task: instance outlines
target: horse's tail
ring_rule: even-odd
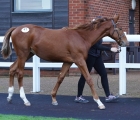
[[[5,35],[3,42],[2,49],[1,48],[1,53],[4,59],[7,59],[12,53],[11,47],[10,44],[9,40],[10,42],[10,38],[12,31],[17,27],[13,27],[9,29]]]

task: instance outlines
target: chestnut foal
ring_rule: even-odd
[[[10,76],[9,83],[9,87],[8,92],[9,94],[7,98],[8,102],[11,102],[14,91],[14,76],[17,75],[19,86],[20,92],[20,96],[23,100],[26,106],[30,106],[31,105],[29,101],[27,99],[24,91],[23,84],[23,77],[25,62],[34,55],[36,55],[41,58],[48,61],[57,62],[63,62],[62,68],[58,77],[58,80],[54,88],[51,93],[52,99],[52,104],[54,105],[58,105],[56,98],[57,91],[71,65],[74,63],[76,64],[83,75],[85,77],[86,81],[90,88],[94,100],[98,105],[99,109],[105,109],[104,105],[100,100],[95,90],[93,82],[91,77],[88,71],[85,60],[86,60],[90,47],[103,37],[108,36],[115,40],[120,46],[126,46],[128,43],[127,39],[122,29],[119,24],[117,24],[119,17],[120,16],[116,15],[114,17],[110,19],[106,18],[102,18],[91,22],[91,23],[81,25],[74,28],[64,28],[55,30],[51,29],[43,28],[35,25],[29,24],[23,25],[18,27],[14,27],[10,28],[8,32],[5,35],[1,52],[3,56],[4,59],[8,58],[11,54],[11,50],[9,42],[11,36],[12,43],[14,47],[17,57],[16,61],[10,66],[10,70],[9,75]]]

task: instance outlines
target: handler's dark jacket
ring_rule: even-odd
[[[110,51],[111,49],[111,47],[107,47],[102,45],[102,39],[100,40],[95,44],[91,47],[88,53],[90,55],[94,56],[95,57],[99,57],[100,56],[102,51]]]

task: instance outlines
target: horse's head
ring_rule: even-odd
[[[122,29],[122,28],[117,22],[119,18],[119,15],[115,15],[113,19],[111,19],[112,26],[111,27],[109,33],[109,37],[113,38],[118,44],[119,45],[123,47],[124,46],[128,46],[129,42],[127,40],[126,35],[125,35],[123,30]]]

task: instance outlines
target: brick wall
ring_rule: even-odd
[[[85,18],[86,12],[85,8],[86,4],[86,0],[69,0],[69,26],[71,26],[71,27],[76,25],[80,23],[82,24],[85,23],[86,16]]]
[[[112,17],[113,17],[115,13],[120,15],[119,23],[122,25],[124,32],[125,30],[128,34],[129,18],[129,9],[131,9],[131,0],[69,0],[69,25],[70,27],[74,27],[76,25],[85,23],[90,21],[97,16]],[[135,33],[138,33],[139,31],[139,0],[136,0],[137,4],[135,12],[135,19],[136,17],[135,24]]]
[[[77,25],[87,23],[91,21],[94,18],[98,16],[102,16],[111,18],[112,17],[116,14],[119,14],[120,16],[119,22],[123,28],[123,30],[129,33],[129,10],[132,9],[131,5],[131,1],[133,0],[69,0],[69,26],[72,27],[76,26]],[[140,1],[138,0],[136,0],[137,5],[135,11],[135,33],[139,33],[139,15],[139,3]],[[80,70],[74,69],[70,69],[70,75],[75,73],[79,71]]]

